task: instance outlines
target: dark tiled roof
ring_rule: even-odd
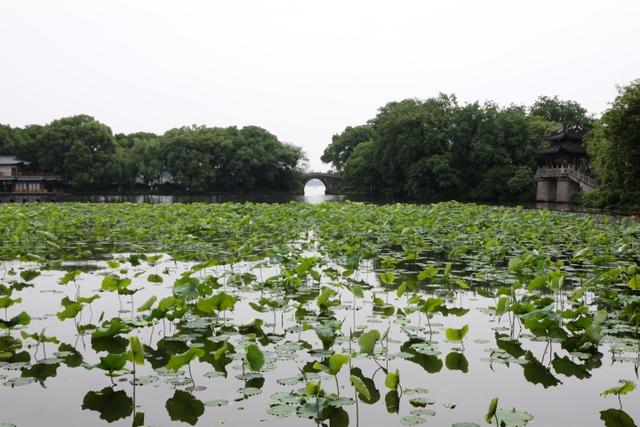
[[[551,155],[563,153],[575,154],[586,155],[586,150],[582,143],[578,142],[570,142],[566,143],[553,144],[549,147],[543,149],[537,150],[537,154],[542,155]]]
[[[25,162],[19,159],[18,160],[16,156],[12,156],[0,155],[0,165],[14,165],[25,164],[27,165],[31,162]]]
[[[581,141],[588,130],[583,127],[578,125],[571,125],[563,128],[548,136],[546,139],[551,142],[572,141]]]
[[[573,125],[562,128],[544,139],[551,143],[549,147],[535,151],[537,155],[555,155],[563,153],[582,156],[586,156],[586,150],[582,142],[584,136],[588,130],[578,125]]]

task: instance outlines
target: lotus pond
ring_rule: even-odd
[[[81,425],[381,426],[410,425],[457,426],[635,426],[640,417],[640,392],[635,390],[640,362],[640,225],[626,219],[457,203],[379,206],[350,203],[300,204],[102,204],[0,205],[0,426]]]

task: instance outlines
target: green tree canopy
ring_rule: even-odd
[[[302,176],[297,166],[304,160],[304,155],[300,148],[280,142],[274,135],[259,127],[249,126],[240,129],[233,127],[225,128],[185,127],[168,131],[162,138],[162,150],[166,163],[167,170],[173,177],[175,183],[182,187],[193,191],[216,190],[226,191],[239,190],[245,191],[259,189],[279,189],[294,190]]]
[[[86,115],[60,118],[44,126],[28,126],[21,129],[0,124],[0,154],[12,154],[32,163],[32,169],[57,173],[73,191],[92,191],[108,189],[133,190],[138,184],[148,189],[169,181],[175,190],[198,192],[209,191],[296,190],[303,176],[299,166],[306,158],[300,148],[280,141],[268,131],[257,126],[218,128],[195,126],[171,129],[161,136],[146,132],[113,135],[109,127]]]
[[[389,103],[381,108],[376,116],[363,126],[346,128],[343,133],[335,136],[325,152],[324,161],[332,161],[336,166],[341,165],[346,186],[356,191],[422,199],[517,200],[533,196],[533,176],[536,166],[535,150],[545,145],[544,137],[562,126],[558,123],[550,121],[539,115],[531,115],[527,107],[515,105],[501,107],[491,102],[459,104],[455,96],[442,94],[425,100],[411,99]],[[364,134],[366,128],[366,140],[358,142],[351,151],[336,151],[343,140],[358,141],[355,136]],[[336,164],[336,152],[341,154]]]
[[[0,124],[0,155],[5,155],[16,154],[18,150],[18,138],[17,131],[7,125]]]
[[[112,173],[110,169],[110,161],[116,150],[113,136],[110,128],[87,115],[79,115],[56,120],[45,126],[28,127],[25,132],[25,145],[33,146],[33,151],[25,157],[34,163],[38,169],[57,173],[76,190],[102,189],[110,185]]]
[[[337,172],[341,172],[347,159],[350,157],[356,147],[361,143],[369,141],[373,135],[373,131],[370,125],[366,124],[353,127],[349,126],[340,134],[333,135],[331,144],[324,150],[321,160],[325,163],[331,163]]]
[[[618,95],[611,106],[597,123],[594,128],[587,136],[587,147],[588,153],[592,160],[595,171],[601,184],[610,189],[632,192],[640,191],[640,78],[627,86],[618,89]]]
[[[551,97],[545,96],[540,96],[530,108],[530,115],[541,117],[547,121],[559,123],[563,126],[578,125],[588,128],[590,128],[593,122],[593,118],[588,114],[587,110],[578,103],[570,100],[560,100],[558,96]]]

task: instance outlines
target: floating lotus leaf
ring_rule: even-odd
[[[410,404],[415,407],[424,407],[428,405],[431,405],[435,403],[432,399],[430,399],[423,397],[419,397],[415,398],[411,398],[409,401]]]
[[[496,416],[498,419],[500,424],[504,423],[505,427],[523,427],[535,418],[529,413],[523,411],[519,411],[515,409],[509,410],[500,409],[496,411]]]
[[[292,415],[296,413],[296,409],[290,406],[284,405],[277,404],[279,405],[273,405],[268,408],[267,411],[270,414],[277,417],[287,417]]]
[[[243,395],[249,397],[257,395],[263,392],[260,388],[250,387],[239,388],[238,392]]]
[[[428,409],[414,409],[410,411],[411,416],[412,415],[419,416],[435,416],[436,412],[434,410]]]
[[[426,419],[422,417],[414,415],[409,415],[401,418],[400,423],[407,426],[413,426],[422,424],[426,422]]]
[[[225,406],[229,404],[229,401],[222,399],[218,399],[214,400],[211,400],[204,403],[205,406],[210,407],[218,407]]]
[[[3,382],[4,385],[10,387],[16,387],[23,386],[29,384],[30,384],[36,381],[36,378],[32,377],[14,377],[16,378],[11,378]]]

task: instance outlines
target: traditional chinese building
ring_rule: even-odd
[[[39,194],[60,193],[63,191],[60,178],[53,173],[41,172],[30,170],[30,162],[21,160],[13,156],[0,156],[0,193],[23,194]]]
[[[538,168],[535,176],[536,182],[536,201],[570,203],[571,194],[591,191],[597,187],[597,182],[593,177],[591,165],[583,142],[583,138],[587,130],[580,126],[575,125],[565,127],[546,138],[550,145],[546,148],[537,151],[538,159]]]

